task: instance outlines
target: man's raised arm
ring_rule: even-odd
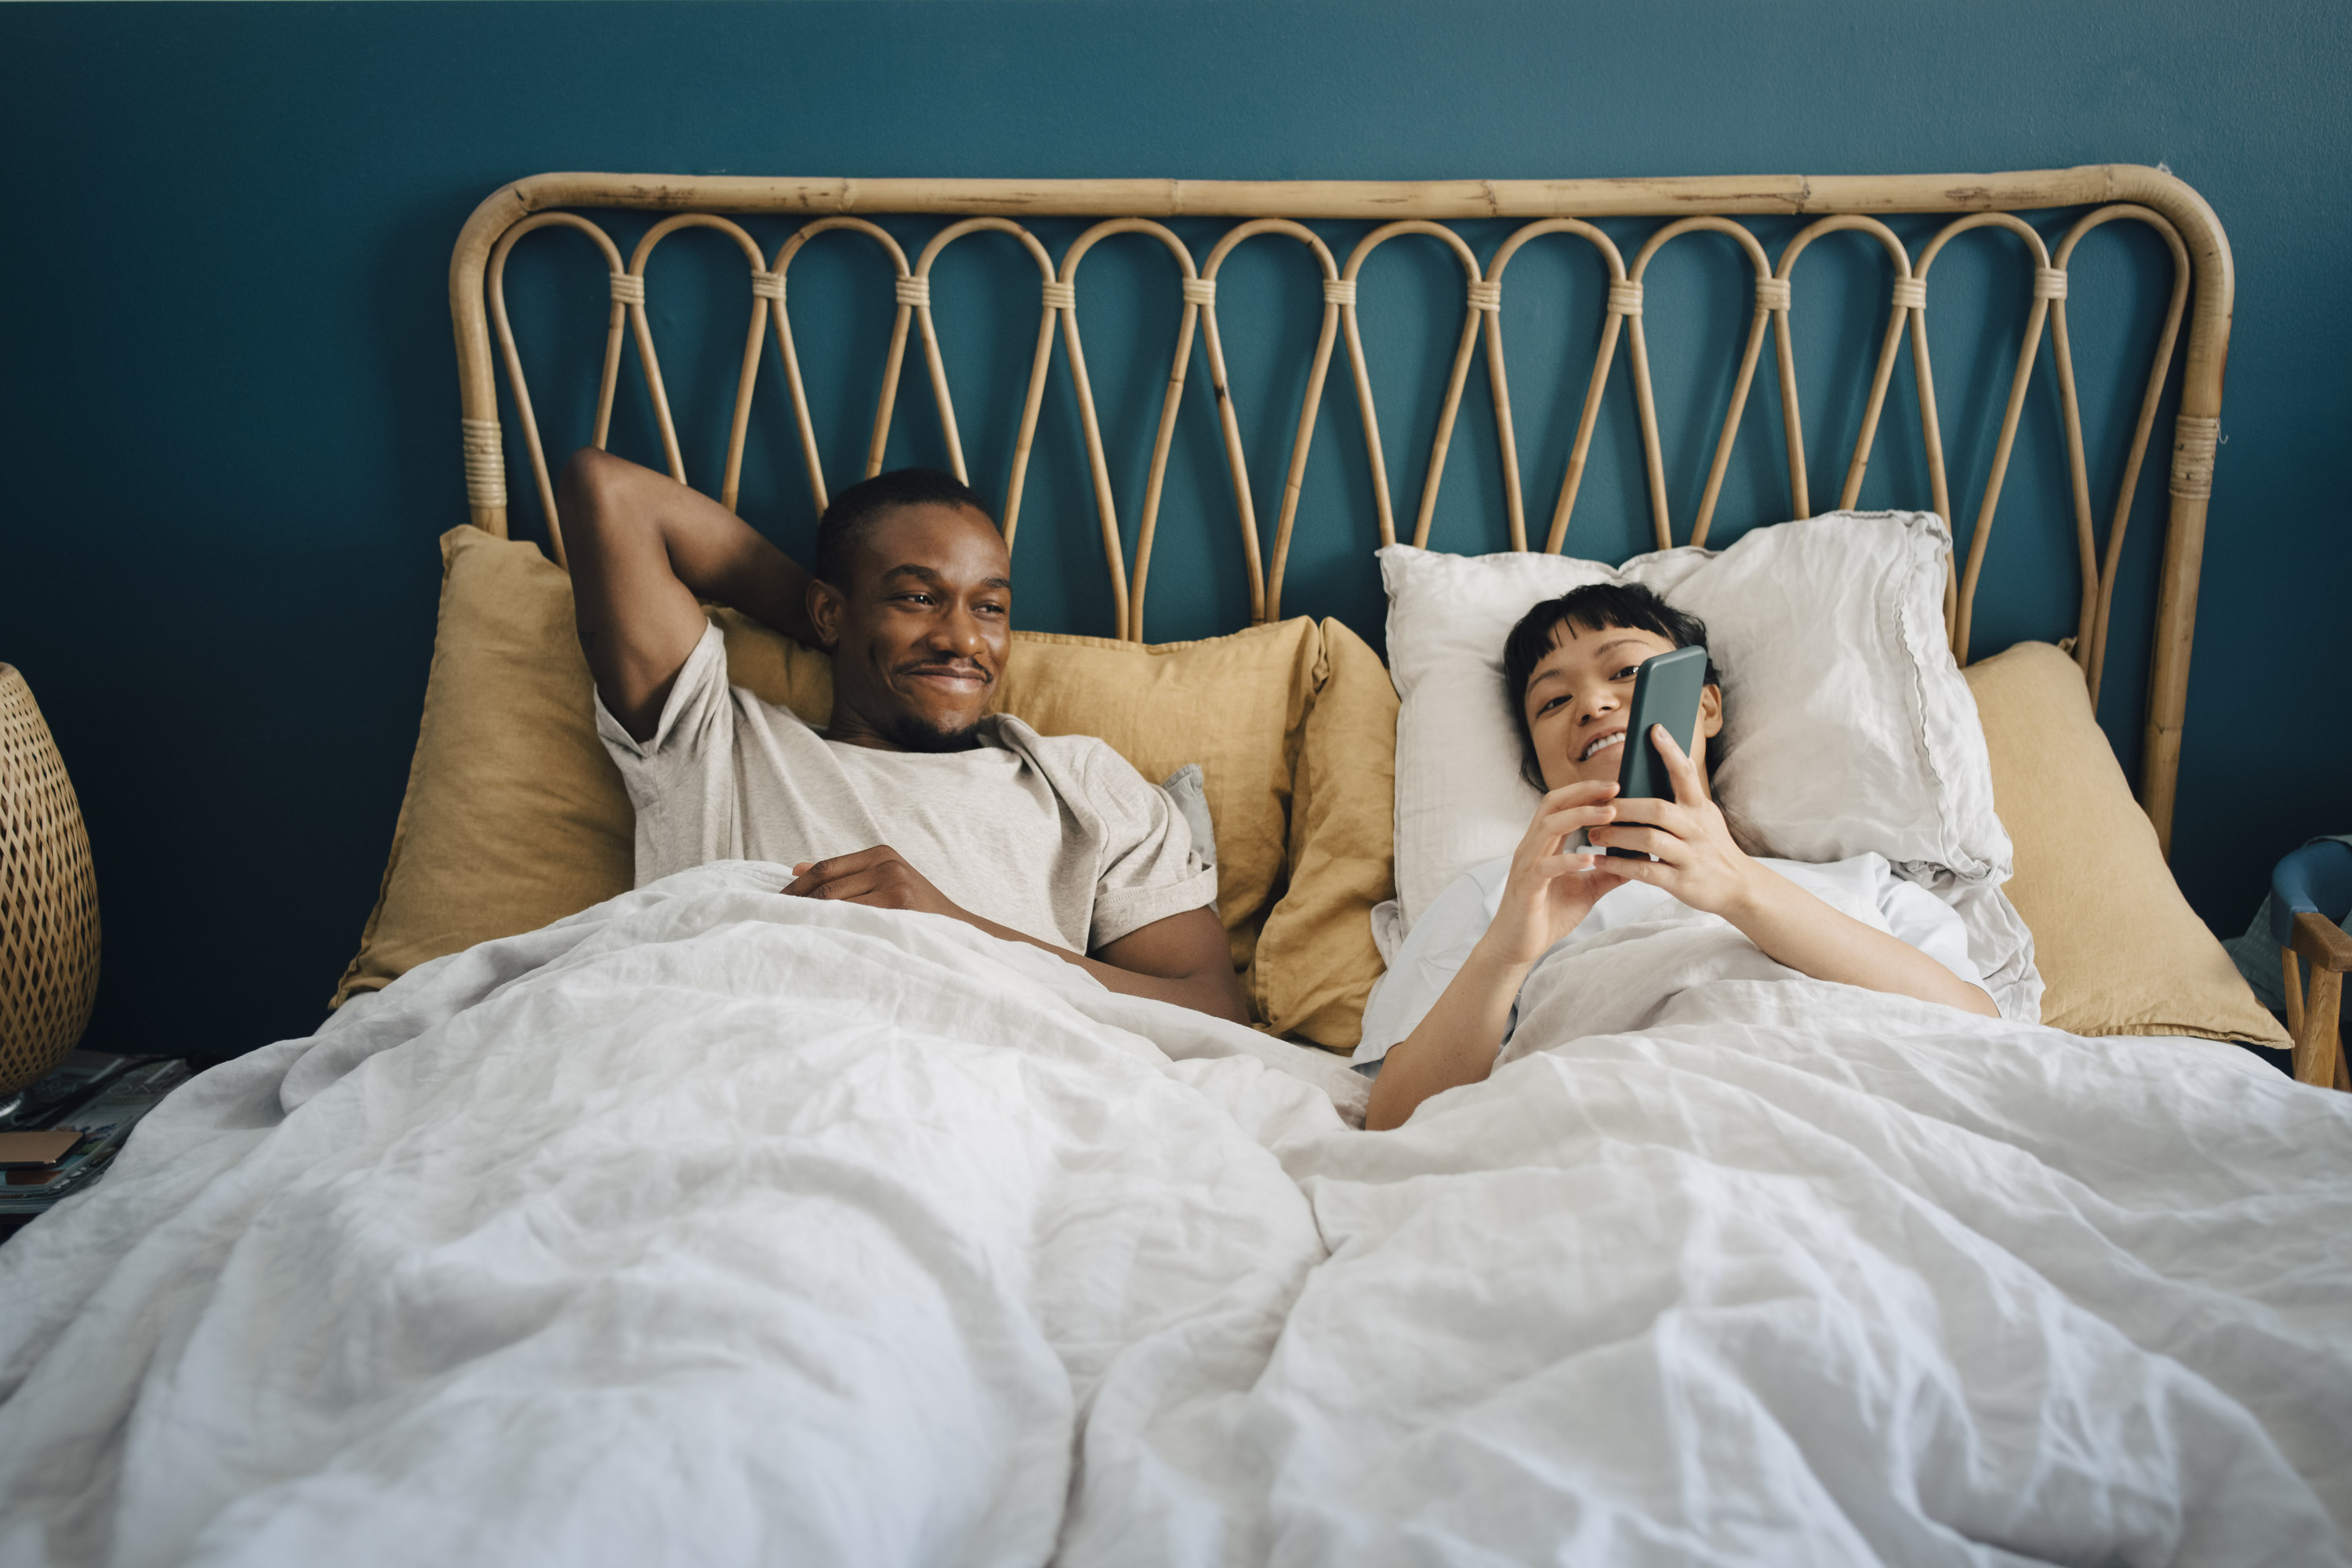
[[[580,638],[590,671],[606,708],[640,742],[652,734],[675,679],[708,624],[698,599],[731,606],[811,647],[820,642],[806,608],[809,574],[725,507],[659,473],[590,447],[576,451],[563,470],[559,495]]]

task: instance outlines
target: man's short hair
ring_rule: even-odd
[[[887,512],[907,506],[940,504],[974,510],[994,526],[997,521],[991,508],[974,490],[950,474],[930,468],[908,468],[880,474],[838,492],[831,500],[818,526],[814,568],[817,579],[845,590],[856,543],[867,529]]]
[[[1670,605],[1644,585],[1605,584],[1588,584],[1533,606],[1509,632],[1503,653],[1506,693],[1521,740],[1523,777],[1538,791],[1545,789],[1542,768],[1525,708],[1528,684],[1538,665],[1555,649],[1563,625],[1585,632],[1621,629],[1638,630],[1664,637],[1676,647],[1706,647],[1707,632],[1702,620]],[[1706,666],[1705,683],[1720,687],[1720,677],[1710,657]],[[1708,758],[1710,773],[1715,758],[1711,748]]]

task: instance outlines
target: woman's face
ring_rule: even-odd
[[[1557,630],[1553,650],[1534,668],[1522,700],[1548,791],[1579,782],[1617,779],[1638,667],[1647,658],[1673,650],[1676,645],[1658,634],[1622,626],[1592,630],[1564,623]],[[1711,683],[1703,689],[1699,721],[1691,752],[1704,781],[1707,741],[1721,731],[1721,695]]]

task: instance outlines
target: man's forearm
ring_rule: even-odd
[[[565,465],[560,496],[578,634],[591,675],[611,714],[639,741],[651,736],[673,680],[709,627],[700,601],[728,603],[803,641],[814,637],[807,612],[808,575],[725,508],[662,475],[594,448],[582,448]]]
[[[964,911],[959,918],[994,937],[1035,947],[1087,971],[1113,992],[1171,1003],[1247,1026],[1251,1021],[1231,971],[1164,976],[1131,970],[1050,943],[1019,931]]]
[[[810,647],[819,641],[806,607],[810,574],[735,514],[697,492],[647,470],[649,515],[659,534],[673,574],[699,599],[732,607]]]

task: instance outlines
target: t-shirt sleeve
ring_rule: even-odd
[[[1983,987],[1983,977],[1969,957],[1967,928],[1957,911],[1927,889],[1882,869],[1877,892],[1878,905],[1895,936],[1930,956],[1968,984]]]
[[[733,762],[735,728],[722,634],[715,624],[709,626],[677,674],[651,736],[642,742],[630,735],[596,694],[594,707],[598,735],[617,767],[636,816],[635,875],[638,887],[679,870],[737,853],[738,827]]]
[[[1103,824],[1104,835],[1091,917],[1088,951],[1095,951],[1160,920],[1216,902],[1216,871],[1194,851],[1190,828],[1166,792],[1151,785],[1107,743],[1097,742],[1088,752],[1084,776],[1088,803]]]
[[[1492,921],[1488,905],[1489,888],[1479,868],[1459,877],[1445,889],[1412,927],[1369,998],[1363,1016],[1360,1041],[1350,1061],[1360,1070],[1375,1069],[1390,1049],[1411,1035],[1446,989]]]

